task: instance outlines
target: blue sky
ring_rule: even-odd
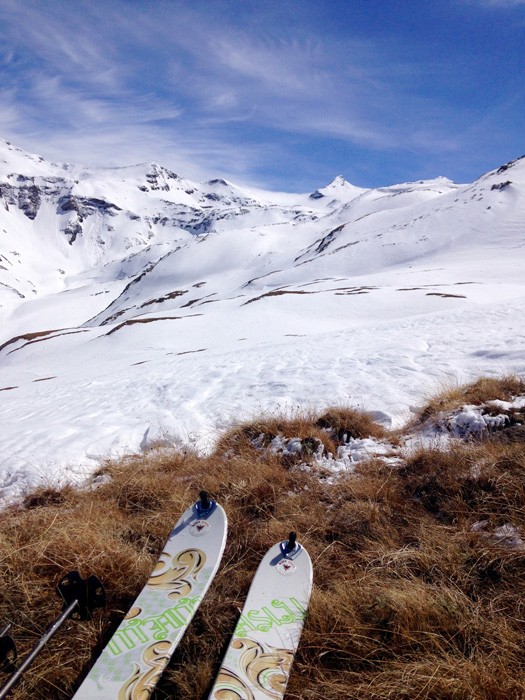
[[[443,175],[463,183],[525,152],[525,0],[198,0],[0,0],[0,136],[23,148],[55,160],[114,166],[154,160],[187,177],[198,179],[221,176],[242,183],[292,191],[311,191],[341,174],[353,184],[370,187]]]

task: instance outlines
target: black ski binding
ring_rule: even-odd
[[[297,541],[297,536],[296,532],[290,532],[289,535],[288,540],[281,542],[280,547],[282,555],[287,558],[292,559],[296,557],[302,549],[301,545]]]
[[[197,501],[195,505],[195,509],[199,518],[206,517],[215,509],[216,503],[211,499],[206,491],[201,491],[199,494],[199,501]]]

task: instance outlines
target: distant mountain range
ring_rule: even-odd
[[[468,247],[517,246],[522,233],[525,160],[511,162],[464,186],[442,178],[367,190],[355,187],[339,176],[326,186],[308,194],[284,194],[244,188],[217,178],[204,183],[192,182],[155,163],[104,169],[49,163],[0,140],[0,302],[3,312],[50,294],[59,295],[52,303],[60,305],[60,295],[87,283],[104,297],[75,322],[100,326],[175,309],[187,309],[237,296],[240,304],[257,299],[262,294],[322,290],[332,278],[335,285],[349,284],[352,291],[354,277],[399,265],[446,250],[454,255]],[[28,332],[42,329],[27,326]]]
[[[522,337],[504,310],[523,297],[525,250],[525,158],[500,166],[469,184],[456,184],[444,177],[371,189],[357,188],[338,176],[329,184],[307,194],[269,192],[216,179],[195,183],[155,163],[118,168],[95,168],[47,162],[0,139],[0,391],[0,400],[14,424],[4,424],[4,435],[18,479],[34,449],[59,463],[85,455],[144,446],[152,436],[192,434],[196,443],[231,417],[225,410],[246,413],[246,396],[254,398],[248,410],[307,404],[312,401],[354,400],[356,386],[376,407],[383,396],[388,414],[395,417],[396,386],[406,372],[407,392],[398,396],[401,407],[418,394],[416,376],[458,367],[486,370],[490,363],[519,370],[521,354],[513,354]],[[177,398],[151,400],[161,378],[179,387]],[[56,400],[69,419],[64,436],[49,415]],[[117,404],[141,401],[145,403],[128,424]],[[101,406],[116,389],[109,409],[111,427]],[[479,312],[483,309],[490,329],[480,330]],[[491,347],[475,350],[475,333]],[[167,356],[180,358],[175,365],[165,365]],[[97,447],[87,448],[89,430]],[[506,346],[495,348],[491,333]],[[91,429],[83,422],[91,414]]]

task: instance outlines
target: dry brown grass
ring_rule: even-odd
[[[337,449],[351,438],[363,438],[370,437],[378,439],[390,438],[397,445],[397,437],[390,433],[378,423],[366,412],[350,408],[334,407],[326,410],[319,415],[311,412],[300,414],[290,419],[266,417],[237,426],[225,434],[217,444],[216,452],[220,454],[232,451],[236,456],[260,458],[260,447],[267,448],[276,437],[301,439],[301,451],[295,460],[287,454],[288,462],[293,463],[310,457],[322,445],[324,454],[336,455]],[[265,459],[270,457],[265,451]]]
[[[339,445],[351,438],[363,438],[370,437],[381,439],[387,436],[387,432],[383,427],[373,420],[371,416],[366,412],[349,408],[333,407],[328,409],[320,416],[316,420],[316,425],[321,428],[328,430]]]
[[[2,587],[0,601],[0,625],[10,620],[22,654],[29,649],[60,609],[53,587],[65,572],[78,568],[83,575],[97,574],[106,584],[109,604],[89,622],[67,622],[12,694],[13,700],[68,699],[147,579],[172,525],[203,488],[223,505],[229,518],[229,537],[220,570],[161,681],[154,697],[205,700],[260,558],[269,546],[296,529],[313,560],[315,586],[309,613],[286,695],[287,700],[414,700],[503,700],[525,698],[525,602],[525,550],[505,546],[491,535],[497,527],[508,524],[525,534],[525,444],[466,443],[447,451],[422,449],[406,458],[403,467],[392,467],[377,459],[359,463],[355,471],[333,482],[319,479],[315,471],[300,469],[285,456],[253,447],[260,434],[320,439],[328,452],[337,447],[339,431],[373,434],[374,426],[333,409],[320,417],[255,422],[228,433],[208,459],[161,450],[104,465],[96,487],[41,490],[3,512],[0,526]],[[471,527],[484,520],[483,528]]]
[[[483,377],[469,384],[447,388],[431,397],[418,413],[418,421],[422,422],[437,416],[440,412],[454,410],[465,404],[482,405],[488,401],[498,399],[507,401],[517,396],[525,395],[525,380],[515,375],[507,375],[499,378],[491,378]]]
[[[319,443],[323,444],[326,453],[335,453],[336,445],[329,432],[317,425],[313,415],[304,414],[290,419],[270,417],[254,420],[236,427],[229,431],[219,440],[216,450],[219,454],[232,450],[235,455],[245,457],[259,455],[259,447],[268,447],[274,438],[281,436],[285,438],[298,438],[304,441],[305,456]]]

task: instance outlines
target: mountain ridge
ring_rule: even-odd
[[[41,230],[50,240],[57,263],[54,276],[51,266],[45,271],[47,279],[55,277],[55,291],[61,290],[60,277],[69,273],[78,274],[90,266],[113,263],[127,255],[141,252],[150,244],[164,248],[185,240],[185,233],[200,235],[217,229],[225,219],[230,227],[242,219],[242,227],[263,209],[266,223],[271,224],[299,218],[315,219],[371,191],[351,185],[340,176],[316,192],[319,199],[327,200],[312,206],[314,194],[296,195],[246,190],[220,179],[197,183],[186,180],[156,163],[107,169],[51,163],[34,154],[28,154],[0,139],[3,150],[0,154],[0,203],[13,216],[0,218],[3,234],[15,229],[19,237],[32,238],[31,246],[38,248],[43,244]],[[9,306],[8,295],[23,299],[39,293],[39,285],[29,277],[24,280],[13,274],[13,261],[5,252],[5,241],[0,281],[0,304]],[[9,253],[19,258],[25,254],[18,250],[15,244]],[[34,222],[39,233],[38,237],[24,219]],[[40,261],[51,252],[40,252]],[[389,188],[381,188],[378,192],[391,193]],[[413,183],[407,183],[405,189],[414,189]],[[26,218],[17,217],[17,208]],[[19,260],[25,268],[31,265]],[[396,186],[396,194],[400,194],[400,186]],[[429,186],[420,181],[417,185]]]
[[[166,439],[206,450],[220,428],[258,412],[291,410],[335,403],[366,405],[397,424],[437,381],[460,375],[463,382],[482,374],[525,372],[523,253],[525,245],[525,159],[516,159],[463,186],[441,177],[375,189],[356,188],[339,177],[315,193],[286,194],[239,186],[217,178],[196,184],[156,164],[109,169],[50,164],[0,142],[0,382],[5,462],[0,479],[8,493],[36,480],[40,473],[59,475],[69,467],[77,477],[101,457]]]

